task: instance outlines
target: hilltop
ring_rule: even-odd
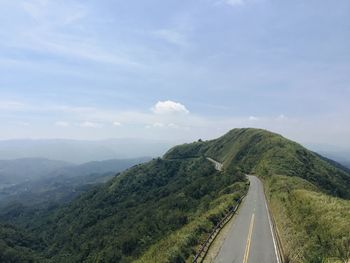
[[[236,129],[232,130],[223,136],[217,139],[209,141],[200,141],[175,147],[170,150],[165,154],[165,158],[172,159],[177,159],[202,156],[210,156],[223,163],[226,170],[234,169],[238,169],[244,173],[251,173],[264,177],[275,174],[300,177],[318,186],[326,192],[336,196],[350,198],[350,177],[346,168],[342,168],[340,164],[325,158],[309,150],[297,143],[287,139],[280,135],[265,130],[248,128],[244,129]]]

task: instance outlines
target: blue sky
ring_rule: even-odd
[[[213,138],[234,127],[259,127],[272,130],[304,143],[327,144],[350,147],[350,17],[350,2],[346,0],[290,1],[264,0],[147,0],[109,1],[85,0],[77,1],[24,0],[12,1],[0,0],[0,139],[21,138],[56,138],[97,139],[119,137],[133,137],[190,140],[198,138]]]

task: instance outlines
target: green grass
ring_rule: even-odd
[[[323,193],[316,186],[311,184],[305,180],[295,177],[279,176],[272,176],[265,180],[267,194],[274,217],[276,221],[286,254],[290,263],[347,262],[350,258],[350,201],[330,196]]]

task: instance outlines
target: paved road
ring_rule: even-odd
[[[219,162],[209,157],[207,157],[207,161],[208,160],[214,164],[215,165],[215,169],[219,171],[222,171],[223,167],[223,166],[224,165]]]
[[[263,189],[262,183],[256,176],[248,176],[250,183],[250,188],[248,193],[239,210],[239,212],[233,220],[235,220],[231,227],[225,240],[215,260],[218,263],[280,263],[276,256],[275,243],[271,228],[270,219],[267,210],[266,201]]]

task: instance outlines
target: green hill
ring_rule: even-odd
[[[227,170],[234,169],[238,169],[245,173],[252,173],[264,177],[275,174],[300,177],[318,186],[326,192],[333,195],[346,198],[350,198],[350,177],[347,171],[339,168],[316,154],[308,150],[302,146],[279,135],[265,130],[246,128],[248,129],[234,129],[218,139],[204,142],[196,142],[175,147],[166,153],[165,157],[174,159],[201,156],[210,156],[222,162]]]
[[[314,222],[322,215],[320,211],[327,212],[328,217],[332,217],[342,209],[347,209],[350,196],[350,174],[296,143],[268,131],[256,129],[235,129],[215,140],[180,145],[169,150],[162,159],[156,159],[144,164],[136,166],[122,173],[105,184],[87,192],[66,206],[44,213],[34,213],[32,218],[20,225],[46,245],[37,249],[38,253],[44,255],[48,261],[63,262],[189,262],[199,245],[225,213],[246,190],[246,180],[243,173],[255,173],[263,179],[267,188],[267,194],[283,240],[288,252],[294,249],[301,255],[299,259],[291,259],[291,262],[320,262],[324,259],[340,258],[339,253],[327,251],[327,246],[331,241],[327,236],[332,237],[333,247],[338,248],[343,241],[347,243],[347,232],[341,231],[348,228],[347,214],[340,213],[334,224],[340,225],[321,233],[321,228]],[[221,172],[215,171],[213,164],[204,157],[211,157],[223,163],[225,169]],[[328,198],[339,205],[334,209],[328,206],[321,210],[321,203]],[[295,235],[295,231],[302,233],[305,240],[302,244],[296,240],[301,236]],[[332,224],[332,220],[325,219],[324,223]],[[309,207],[306,213],[303,207]],[[289,215],[286,221],[284,215]],[[307,252],[311,257],[306,257]]]
[[[177,261],[181,263],[196,251],[192,250],[206,237],[213,227],[236,202],[246,189],[244,176],[240,173],[232,174],[223,174],[215,170],[213,165],[204,158],[194,158],[181,160],[156,159],[146,164],[136,166],[116,177],[103,186],[88,192],[69,205],[54,212],[47,216],[37,216],[27,225],[29,230],[46,242],[47,248],[43,252],[55,262],[130,262],[139,258],[158,243],[170,242],[163,251],[163,255],[158,254],[164,261],[171,262]],[[174,234],[182,237],[179,239],[172,239]]]

